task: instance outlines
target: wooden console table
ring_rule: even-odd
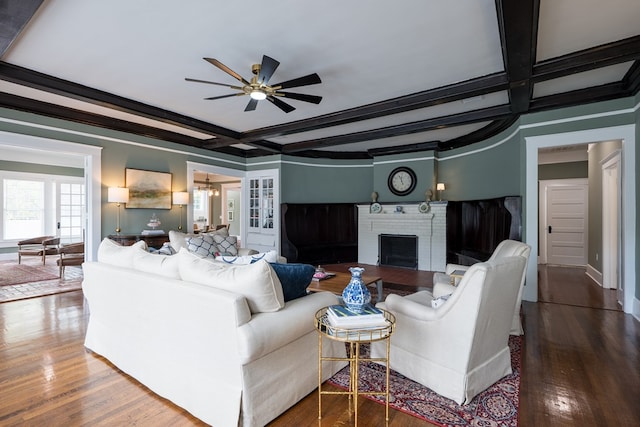
[[[152,247],[158,249],[162,247],[165,242],[169,242],[169,238],[168,234],[143,235],[141,234],[120,234],[118,235],[108,235],[108,238],[124,246],[129,246],[141,240],[145,241],[148,247]]]

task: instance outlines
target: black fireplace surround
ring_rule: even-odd
[[[386,266],[408,268],[418,270],[418,236],[412,235],[379,234],[379,265]]]

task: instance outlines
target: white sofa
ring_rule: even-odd
[[[322,307],[337,303],[337,297],[329,293],[315,293],[284,303],[282,295],[282,286],[270,265],[264,260],[245,266],[226,266],[201,259],[184,250],[173,256],[150,254],[138,246],[117,247],[103,240],[98,252],[98,261],[83,263],[84,277],[83,290],[89,305],[90,317],[85,340],[85,347],[100,355],[159,395],[165,397],[207,423],[216,427],[235,426],[264,426],[315,389],[318,382],[318,339],[314,324],[314,313]],[[323,367],[324,381],[345,365],[341,362],[327,362]],[[344,344],[327,340],[327,350],[344,357]]]

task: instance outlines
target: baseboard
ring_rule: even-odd
[[[0,260],[13,260],[17,261],[17,252],[13,252],[9,253],[0,253]]]
[[[640,321],[640,301],[638,298],[634,297],[633,301],[632,310],[632,315],[636,320]]]
[[[587,263],[586,270],[586,275],[590,277],[593,280],[601,287],[603,287],[603,277],[601,272],[600,272],[592,266],[588,264]]]

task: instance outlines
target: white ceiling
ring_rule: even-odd
[[[322,116],[505,71],[495,0],[405,0],[401,2],[370,0],[308,2],[288,0],[269,5],[253,0],[241,2],[197,0],[182,3],[166,0],[46,0],[2,57],[2,61],[238,132],[244,132]],[[607,43],[640,35],[640,3],[636,0],[540,0],[536,60],[541,61]],[[252,64],[260,62],[264,53],[281,62],[270,83],[318,73],[323,83],[290,90],[324,97],[319,105],[284,99],[297,109],[287,115],[271,103],[262,100],[254,112],[243,112],[249,98],[245,96],[210,101],[202,98],[233,93],[230,88],[184,81],[186,77],[236,85],[237,81],[201,58],[214,57],[249,81]],[[267,141],[282,145],[377,129],[509,104],[509,92],[503,89],[479,97],[288,135],[270,136]],[[167,123],[125,111],[13,83],[0,77],[0,91],[168,130],[202,140],[213,138],[212,133]],[[318,149],[328,151],[358,151],[459,138],[490,124],[490,120]],[[534,84],[533,97],[546,96],[622,80],[634,61],[627,62]],[[241,150],[255,148],[248,144],[236,144]]]

